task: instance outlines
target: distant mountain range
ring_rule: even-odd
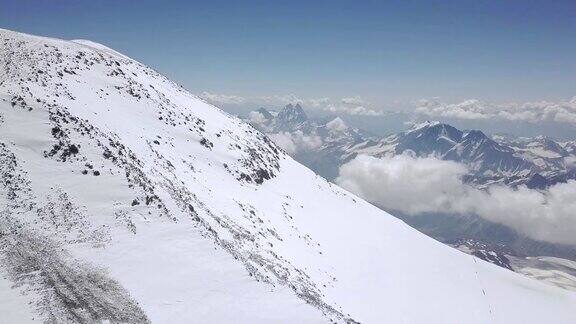
[[[283,137],[304,138],[316,138],[318,145],[310,146],[304,141],[293,141],[297,148],[290,153],[296,159],[330,181],[337,177],[341,166],[361,154],[377,157],[391,157],[402,153],[420,157],[431,156],[464,164],[469,170],[463,180],[467,183],[481,189],[493,184],[515,187],[523,185],[533,189],[541,189],[576,178],[576,141],[557,142],[547,137],[522,138],[499,135],[489,136],[478,130],[461,130],[447,124],[429,121],[414,125],[409,130],[383,137],[374,136],[356,128],[350,127],[340,118],[329,120],[309,119],[300,105],[288,105],[279,111],[271,111],[261,108],[251,115],[251,124],[273,138],[281,133]],[[468,246],[468,252],[506,268],[513,266],[502,261],[504,253],[519,258],[545,255],[576,260],[576,247],[537,241],[522,235],[509,228],[472,215],[459,216],[442,214],[409,216],[395,210],[395,216],[421,231],[445,243],[458,248],[462,242],[475,242]],[[490,252],[498,256],[494,258]]]
[[[541,189],[576,178],[576,141],[557,142],[547,137],[521,138],[498,135],[490,137],[479,130],[460,130],[450,125],[438,122],[426,122],[415,125],[409,130],[385,137],[374,136],[355,128],[349,127],[341,118],[325,121],[308,119],[302,107],[290,104],[278,112],[271,111],[261,108],[255,112],[260,117],[252,120],[252,124],[266,133],[271,134],[279,133],[290,134],[298,132],[299,136],[319,138],[322,144],[311,148],[307,146],[298,147],[293,156],[298,160],[329,180],[336,179],[340,166],[361,154],[377,157],[389,157],[401,154],[409,154],[420,157],[432,156],[465,164],[470,170],[464,180],[468,183],[481,188],[491,184],[502,184],[514,187],[520,185]]]

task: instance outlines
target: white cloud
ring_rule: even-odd
[[[304,100],[293,94],[289,94],[287,95],[278,95],[266,96],[262,96],[250,97],[250,101],[254,103],[260,103],[274,105],[298,104],[304,104]]]
[[[293,94],[261,96],[242,96],[223,94],[219,94],[208,92],[202,92],[199,97],[215,105],[236,105],[251,106],[255,107],[260,106],[275,106],[279,108],[288,104],[299,104],[304,106],[337,114],[341,114],[371,116],[379,116],[384,115],[382,111],[376,110],[368,107],[369,105],[367,102],[359,97],[345,97],[334,102],[328,98],[324,97],[318,98],[301,98]]]
[[[270,139],[283,149],[289,154],[293,154],[302,151],[307,151],[316,149],[322,145],[322,140],[319,136],[315,135],[305,135],[302,131],[298,130],[292,133],[288,132],[284,132],[269,134]]]
[[[221,94],[204,91],[199,96],[200,98],[213,104],[228,105],[274,105],[299,104],[304,104],[305,100],[302,99],[293,94],[264,96],[242,96],[225,94]]]
[[[247,100],[243,97],[234,95],[229,95],[212,93],[204,91],[199,96],[200,98],[213,104],[232,104],[236,105],[245,103],[246,101]]]
[[[409,214],[441,212],[459,214],[475,214],[487,220],[508,226],[534,239],[557,243],[576,245],[576,181],[556,185],[545,191],[532,190],[525,187],[514,189],[502,186],[492,186],[485,190],[476,189],[462,182],[461,178],[467,171],[466,166],[450,161],[439,160],[431,157],[421,158],[400,155],[389,158],[377,158],[366,156],[360,156],[341,167],[339,176],[335,181],[341,186],[386,209],[396,210]]]
[[[356,96],[357,97],[345,97],[340,99],[340,102],[334,103],[330,102],[326,102],[325,105],[320,108],[324,110],[336,114],[343,114],[361,116],[380,116],[384,114],[383,111],[377,110],[367,107],[369,105],[366,101],[361,98]]]
[[[452,118],[470,120],[497,119],[512,121],[519,121],[535,123],[539,122],[548,121],[562,123],[576,124],[576,97],[569,101],[551,102],[531,102],[519,104],[491,104],[473,99],[454,104],[448,104],[442,103],[435,99],[431,100],[422,100],[416,103],[415,112],[421,114],[428,116],[444,118]]]
[[[316,99],[308,99],[307,102],[308,105],[314,108],[323,107],[330,103],[330,99],[328,98],[318,98]]]
[[[263,124],[266,120],[265,116],[261,113],[257,111],[251,111],[249,114],[249,119],[252,123],[259,124]]]
[[[343,104],[354,105],[361,105],[365,102],[359,97],[344,97],[346,98],[342,98],[341,101]]]
[[[282,132],[280,133],[268,134],[268,136],[272,141],[289,154],[291,154],[295,153],[297,149],[296,145],[292,139],[292,137],[290,133],[286,132]]]
[[[344,114],[360,116],[381,116],[384,114],[383,112],[361,106],[339,105],[329,104],[322,108],[322,109],[329,112],[337,114]]]
[[[380,159],[368,156],[360,156],[341,167],[339,176],[335,181],[341,186],[370,201],[390,209],[403,211],[409,214],[416,214],[424,212],[435,212],[444,211],[451,196],[456,196],[460,194],[461,178],[467,171],[465,167],[454,162],[440,160],[432,158],[415,158],[405,155],[400,155],[390,158]]]
[[[313,135],[305,135],[300,131],[296,131],[295,133],[296,139],[296,143],[298,144],[306,150],[312,150],[316,149],[322,145],[322,140],[319,136]]]

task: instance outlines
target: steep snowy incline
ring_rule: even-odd
[[[17,318],[21,312],[3,301],[21,295],[11,303],[31,302],[29,319],[72,321],[109,320],[131,322],[295,322],[310,323],[334,321],[436,323],[576,322],[576,295],[533,281],[442,245],[360,199],[329,183],[290,158],[254,128],[206,103],[144,65],[97,44],[85,41],[69,42],[0,30],[0,273],[4,279],[0,283],[0,309]],[[15,287],[6,293],[7,281]]]

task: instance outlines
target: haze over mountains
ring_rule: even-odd
[[[540,323],[546,321],[565,323],[575,322],[575,293],[537,282],[451,248],[420,233],[394,217],[320,177],[288,156],[270,139],[246,123],[199,99],[152,69],[102,45],[87,41],[65,41],[0,30],[0,274],[0,314],[11,323],[42,322],[192,322],[219,323],[293,322],[306,323],[331,322]],[[325,126],[326,136],[335,143],[345,139],[336,131],[349,132],[341,122],[335,121]],[[299,113],[278,114],[285,123],[298,123]],[[314,145],[303,131],[302,140]]]

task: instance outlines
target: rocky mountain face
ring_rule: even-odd
[[[65,41],[0,30],[0,314],[7,323],[148,323],[194,322],[201,323],[340,322],[479,323],[540,322],[575,323],[576,294],[526,278],[441,244],[359,198],[322,179],[284,153],[269,138],[246,123],[199,99],[152,69],[102,45],[87,41]],[[326,126],[324,138],[346,142],[349,130],[338,121]],[[296,114],[284,114],[283,121],[302,125],[298,107],[292,107]]]
[[[301,125],[307,121],[307,117],[302,107],[298,104],[293,105],[289,103],[286,107],[277,114],[275,119],[276,123],[275,125],[277,130],[293,130],[298,129]],[[260,110],[264,111],[264,115],[269,118],[272,114],[266,114],[266,110]]]

